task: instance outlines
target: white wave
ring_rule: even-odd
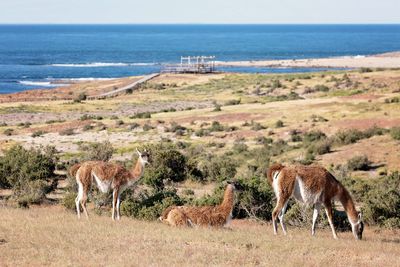
[[[357,56],[352,57],[356,59],[360,58],[364,58],[367,56],[363,55],[355,55]]]
[[[64,86],[67,84],[57,84],[49,82],[37,81],[18,81],[18,83],[25,85],[33,86],[48,87],[55,87]]]
[[[69,81],[73,82],[76,81],[102,81],[113,80],[117,78],[98,78],[90,77],[86,77],[84,78],[46,78],[46,80],[55,81],[64,81],[68,82]]]
[[[146,66],[157,65],[154,63],[114,63],[98,62],[94,62],[92,63],[72,64],[73,63],[59,64],[52,64],[49,66],[60,67],[75,67],[79,68],[90,67],[113,67],[132,66]]]

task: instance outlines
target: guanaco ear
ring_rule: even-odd
[[[358,216],[359,221],[362,221],[362,212],[360,212],[359,211]]]
[[[136,148],[136,151],[139,156],[140,158],[141,156],[142,155],[140,151]]]

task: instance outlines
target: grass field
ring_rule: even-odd
[[[390,129],[400,126],[400,70],[375,70],[371,72],[347,71],[317,73],[272,75],[244,74],[188,75],[161,75],[138,90],[111,99],[77,102],[71,100],[81,93],[93,94],[113,89],[118,84],[122,85],[138,78],[132,77],[114,81],[77,84],[64,88],[1,97],[0,108],[0,149],[7,149],[16,143],[28,147],[39,147],[43,145],[54,145],[59,152],[60,161],[67,166],[70,160],[81,160],[88,143],[110,141],[115,150],[112,160],[130,161],[136,148],[149,143],[168,142],[185,144],[191,148],[204,150],[204,155],[221,155],[231,153],[230,159],[241,163],[235,177],[249,178],[249,167],[258,166],[257,156],[262,156],[258,150],[264,147],[275,148],[269,143],[262,143],[264,137],[275,144],[284,143],[279,151],[271,154],[270,160],[287,164],[303,161],[310,144],[293,138],[297,134],[302,136],[311,131],[320,131],[333,138],[339,131],[352,129],[364,131],[374,126],[387,130],[382,134],[365,137],[350,143],[333,144],[330,150],[316,155],[312,161],[338,173],[354,156],[365,155],[370,162],[366,170],[349,170],[348,175],[357,179],[367,179],[372,183],[387,173],[400,170],[400,140],[391,135]],[[318,230],[315,237],[310,236],[310,229],[289,228],[289,236],[273,236],[272,225],[246,220],[234,220],[230,229],[172,228],[157,222],[144,222],[125,217],[115,224],[108,216],[98,216],[92,211],[91,221],[78,221],[75,215],[58,205],[33,206],[29,209],[16,209],[9,189],[0,189],[0,266],[199,266],[400,266],[400,231],[367,226],[364,234],[365,240],[356,241],[350,232],[339,233],[340,240],[333,240],[329,228]],[[192,189],[194,198],[200,198],[214,190],[217,181],[193,181],[189,179],[174,185],[180,194],[185,189]],[[47,199],[56,202],[62,200],[67,184],[65,177],[57,176],[59,188],[47,195]],[[215,122],[219,122],[220,130],[209,130]],[[244,151],[234,151],[237,144],[245,145]],[[137,118],[137,114],[148,112],[148,117]],[[172,130],[178,126],[185,130]],[[203,135],[200,130],[210,131]],[[63,168],[58,174],[66,173]],[[283,125],[277,126],[279,120]]]
[[[232,221],[231,229],[183,228],[172,228],[157,222],[146,222],[129,219],[124,216],[120,222],[112,222],[109,217],[93,215],[90,220],[78,220],[75,214],[63,210],[59,207],[43,207],[26,210],[11,209],[2,207],[0,211],[0,266],[7,266],[166,266],[325,266],[400,266],[400,240],[398,232],[367,228],[365,232],[365,241],[356,241],[350,232],[339,233],[340,240],[334,240],[329,230],[317,230],[317,235],[312,237],[307,229],[289,228],[288,236],[274,236],[271,225],[262,225],[249,221]]]

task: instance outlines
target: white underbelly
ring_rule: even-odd
[[[301,178],[300,177],[296,177],[293,195],[296,200],[302,203],[309,205],[314,205],[312,204],[320,203],[321,201],[320,196],[321,198],[321,192],[312,192],[305,187],[303,182]]]
[[[111,187],[111,181],[106,180],[104,181],[99,178],[95,173],[92,173],[94,178],[95,179],[99,189],[101,192],[105,193],[109,192],[109,191]]]

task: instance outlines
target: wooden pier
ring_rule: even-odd
[[[144,83],[160,75],[160,73],[155,73],[145,76],[139,80],[125,86],[121,88],[116,89],[112,91],[101,94],[94,96],[88,96],[88,99],[91,100],[98,99],[102,99],[110,97],[114,97],[120,94],[121,93],[125,93],[129,90],[132,90],[138,87],[139,85]]]
[[[163,65],[162,72],[165,73],[211,73],[215,71],[215,56],[189,56],[187,57],[181,57],[181,62],[177,64],[169,64]]]

